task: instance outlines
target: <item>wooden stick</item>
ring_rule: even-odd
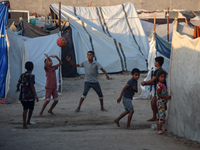
[[[92,1],[90,1],[90,3],[89,7],[91,7],[92,3]]]
[[[188,28],[188,22],[186,17],[185,16],[185,21]]]
[[[167,13],[167,39],[169,43],[169,8],[168,6]]]
[[[157,32],[156,31],[156,14],[154,14],[154,32],[153,33]],[[153,35],[154,36],[154,40],[155,40],[155,36]]]
[[[61,31],[61,2],[59,2],[59,31]]]

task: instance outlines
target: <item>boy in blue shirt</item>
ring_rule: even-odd
[[[119,123],[120,119],[122,119],[125,115],[129,114],[128,117],[126,128],[126,129],[130,129],[130,125],[133,113],[134,113],[134,108],[132,103],[132,99],[136,91],[137,92],[138,92],[137,83],[138,78],[139,80],[140,74],[140,70],[136,68],[134,68],[131,73],[132,74],[132,78],[128,81],[124,88],[123,88],[119,98],[117,99],[117,103],[120,103],[121,100],[121,98],[125,109],[125,113],[124,111],[119,117],[114,120],[114,122],[118,125],[116,126],[120,127]]]

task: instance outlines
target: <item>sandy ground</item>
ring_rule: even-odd
[[[171,133],[166,132],[162,135],[157,135],[155,131],[150,127],[154,122],[147,122],[146,120],[150,118],[152,114],[150,106],[150,100],[133,100],[134,108],[135,112],[133,116],[131,126],[133,130],[125,130],[126,124],[127,116],[120,121],[121,128],[117,127],[113,120],[124,111],[122,103],[118,104],[116,101],[123,87],[131,76],[130,74],[124,73],[122,74],[110,74],[111,80],[106,80],[105,75],[99,75],[99,81],[103,91],[104,97],[104,106],[109,111],[105,112],[100,111],[100,105],[96,93],[91,89],[87,97],[82,106],[81,111],[77,113],[74,111],[77,107],[81,95],[83,90],[83,84],[84,80],[82,76],[75,78],[71,78],[63,79],[63,91],[58,104],[54,110],[55,115],[48,114],[47,111],[50,106],[49,104],[44,112],[43,118],[38,116],[38,115],[44,102],[42,99],[35,105],[35,108],[31,122],[35,123],[34,125],[30,125],[26,130],[22,129],[22,107],[18,100],[10,100],[12,104],[0,104],[0,150],[30,150],[34,149],[49,150],[59,149],[72,150],[110,150],[114,149],[119,150],[129,149],[138,150],[195,150],[200,149],[200,143],[195,142],[176,136]],[[143,80],[146,75],[141,73],[141,78],[139,79],[139,83]],[[139,96],[141,91],[140,91],[134,96]]]

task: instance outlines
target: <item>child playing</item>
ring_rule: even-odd
[[[93,88],[98,95],[99,97],[101,107],[101,111],[106,111],[103,106],[103,96],[101,88],[99,83],[97,79],[97,70],[99,69],[105,74],[107,79],[109,80],[109,77],[107,73],[103,68],[97,61],[93,60],[93,59],[95,56],[93,51],[89,51],[88,50],[87,55],[88,60],[83,62],[79,64],[75,64],[71,61],[71,57],[68,57],[67,55],[66,59],[72,66],[77,67],[84,67],[85,71],[85,75],[84,90],[82,95],[80,99],[80,101],[78,107],[78,108],[74,111],[79,112],[82,104],[87,95],[88,92],[90,88]]]
[[[161,56],[159,56],[155,58],[155,60],[154,64],[157,69],[155,71],[152,78],[150,79],[152,80],[146,81],[141,82],[142,87],[143,86],[148,85],[154,85],[155,93],[156,91],[156,83],[157,85],[156,80],[156,76],[158,71],[163,70],[162,67],[162,66],[164,62],[164,58]],[[146,121],[155,121],[157,120],[156,115],[158,111],[156,103],[156,97],[154,92],[154,96],[151,101],[151,106],[153,113],[153,117],[150,119]]]
[[[46,100],[43,105],[42,109],[40,113],[40,116],[44,115],[43,114],[43,112],[49,102],[51,98],[51,94],[53,97],[54,101],[49,110],[48,109],[48,113],[54,114],[53,113],[52,111],[53,109],[56,105],[57,104],[59,99],[58,97],[57,88],[56,71],[58,68],[58,67],[62,65],[62,62],[59,57],[55,55],[51,55],[50,57],[46,54],[43,54],[46,56],[44,69],[45,69],[46,74],[47,78],[46,83],[45,89],[46,88],[45,100]],[[51,65],[53,64],[51,58],[49,57],[56,58],[58,58],[56,59],[60,62],[57,65],[53,66]]]
[[[38,98],[36,93],[35,90],[34,83],[35,85],[35,77],[32,73],[34,66],[32,62],[29,61],[25,63],[25,68],[27,71],[21,75],[18,81],[16,93],[17,92],[20,90],[20,94],[19,99],[20,100],[23,107],[23,125],[23,129],[27,129],[27,125],[31,125],[31,124],[30,120],[34,109],[35,99],[36,99],[38,103]],[[28,118],[26,121],[27,115],[27,111],[28,113]],[[20,86],[21,84],[21,89],[19,88]],[[28,111],[29,109],[29,113]]]
[[[171,98],[172,97],[168,95],[166,85],[166,78],[167,74],[164,70],[160,70],[157,74],[156,79],[158,82],[156,88],[156,95],[158,111],[157,120],[158,118],[157,127],[157,132],[158,134],[162,134],[164,131],[162,129],[162,125],[165,121],[165,113],[167,100]]]
[[[131,73],[132,74],[132,78],[128,81],[124,88],[123,88],[119,98],[117,99],[117,103],[120,103],[121,100],[121,98],[125,109],[125,112],[124,112],[116,119],[114,121],[117,125],[118,126],[120,127],[119,123],[120,119],[122,119],[125,115],[129,114],[128,117],[126,128],[126,129],[130,129],[130,125],[133,113],[134,113],[134,108],[132,103],[132,99],[136,91],[137,92],[138,92],[137,85],[137,80],[139,79],[140,75],[140,70],[136,68],[134,68]]]

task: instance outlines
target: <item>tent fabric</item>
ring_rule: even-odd
[[[154,28],[154,24],[150,22],[141,20],[142,25],[145,32],[149,40],[150,42],[153,36]],[[160,37],[165,40],[167,40],[167,24],[156,24],[156,34]],[[172,40],[173,26],[173,25],[171,22],[169,25],[169,42],[173,41]],[[180,23],[184,25],[186,24],[184,23]]]
[[[163,55],[169,59],[170,59],[171,48],[171,44],[163,39],[161,38],[155,33],[154,35],[156,42],[156,48],[157,52],[161,53]]]
[[[20,76],[20,75],[26,71],[24,67],[26,61],[32,61],[34,65],[33,73],[35,76],[35,82],[36,82],[35,86],[38,97],[42,97],[45,95],[45,91],[46,77],[44,69],[44,60],[45,58],[44,53],[50,55],[54,54],[61,58],[61,48],[57,46],[56,42],[57,40],[60,36],[58,33],[47,36],[44,36],[36,38],[30,38],[17,35],[11,30],[7,29],[8,44],[8,48],[9,54],[8,52],[9,60],[9,79],[6,84],[6,86],[10,86],[7,92],[7,97],[15,99],[19,99],[19,93],[15,93],[17,83]],[[59,70],[56,71],[58,89],[60,86],[58,79],[59,81]],[[53,58],[52,59],[54,65],[58,63],[57,59]]]
[[[200,17],[199,16],[195,16],[197,17],[191,19],[190,22],[192,25],[196,26],[200,26]]]
[[[70,27],[62,26],[62,37],[64,37],[67,41],[67,45],[61,48],[62,58],[63,65],[61,66],[62,70],[62,76],[65,77],[73,77],[77,76],[77,73],[76,68],[75,68],[70,64],[66,61],[66,57],[67,55],[71,56],[73,62],[74,61],[75,63],[75,57],[73,44],[71,34],[71,29]],[[22,35],[27,37],[32,38],[43,36],[46,36],[52,34],[59,33],[59,28],[56,29],[51,31],[46,30],[38,28],[39,27],[34,26],[31,24],[27,22],[23,21],[22,26],[23,26],[23,30]]]
[[[193,18],[200,15],[200,11],[180,11],[180,12],[184,17],[189,18]]]
[[[50,31],[44,30],[37,27],[33,25],[28,23],[29,22],[23,21],[22,22],[22,28],[23,26],[22,35],[24,36],[32,38],[37,37],[43,36],[50,35]]]
[[[72,35],[75,52],[76,59],[76,63],[80,63],[87,59],[87,51],[91,50],[95,52],[96,60],[103,66],[105,70],[109,73],[124,71],[130,71],[134,68],[138,68],[143,71],[147,70],[147,60],[149,49],[149,43],[147,38],[142,27],[141,23],[136,10],[132,3],[127,3],[122,5],[103,7],[83,7],[61,6],[61,16],[63,21],[67,16],[69,19],[70,25],[72,29]],[[58,15],[59,5],[57,4],[53,4],[49,7]],[[77,68],[77,72],[80,74],[84,74],[84,68]]]
[[[5,95],[6,76],[7,75],[8,63],[7,51],[6,36],[6,32],[5,27],[7,27],[8,19],[8,11],[9,7],[8,7],[3,3],[1,3],[0,6],[0,44],[1,42],[0,47],[0,65],[1,63],[0,68],[0,97],[4,97]],[[9,1],[5,1],[3,2],[7,2]]]
[[[200,38],[193,39],[185,35],[180,35],[176,30],[173,32],[173,36],[171,52],[170,73],[170,88],[171,100],[169,109],[168,130],[179,136],[187,138],[191,140],[200,142],[200,116],[199,118],[200,110],[199,108],[200,104],[200,98],[199,100],[200,94],[199,89],[200,85],[199,80],[200,82],[200,67],[199,63],[200,57]]]
[[[157,56],[161,56],[164,57],[164,63],[162,67],[165,71],[169,72],[169,70],[170,58],[169,60],[171,49],[171,43],[166,41],[160,37],[155,33],[154,35],[155,37],[155,41],[152,37],[152,40],[150,42],[150,49],[148,59],[148,70],[147,77],[143,80],[146,81],[151,80],[153,72],[156,70],[154,63]],[[154,87],[149,85],[150,86],[141,86],[142,91],[140,96],[138,97],[133,98],[135,99],[151,99],[154,94]]]

